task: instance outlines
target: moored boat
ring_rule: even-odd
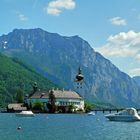
[[[34,117],[36,115],[31,111],[21,111],[20,113],[16,113],[16,116],[23,117]]]
[[[87,114],[89,115],[95,115],[95,112],[92,111]]]
[[[140,121],[140,117],[137,112],[135,108],[127,108],[117,113],[109,114],[104,116],[107,118],[111,121],[128,121],[126,122],[131,121]]]

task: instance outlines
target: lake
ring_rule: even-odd
[[[0,140],[140,140],[140,122],[113,122],[109,121],[105,118],[103,113],[99,112],[94,116],[89,116],[86,114],[38,114],[34,117],[16,117],[14,113],[0,113]],[[19,125],[23,128],[20,130],[16,130]]]

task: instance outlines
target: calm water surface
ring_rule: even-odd
[[[94,116],[89,116],[85,114],[38,114],[34,117],[16,117],[15,114],[1,113],[0,114],[0,140],[140,140],[140,122],[111,122],[107,120],[104,116],[106,114],[100,113],[98,113]],[[22,128],[22,130],[17,130],[17,128],[20,124]]]

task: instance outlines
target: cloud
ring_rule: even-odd
[[[107,43],[96,50],[98,51],[102,54],[107,57],[132,57],[138,60],[139,57],[140,59],[140,32],[135,32],[132,30],[131,30],[127,32],[121,32],[118,34],[109,36],[107,40]]]
[[[65,9],[67,10],[71,10],[75,8],[76,4],[74,0],[54,0],[50,2],[49,2],[48,6],[44,8],[44,11],[48,14],[56,16],[59,16],[61,12]]]
[[[108,20],[112,23],[111,24],[119,26],[123,26],[127,25],[127,24],[126,20],[121,18],[122,17],[114,17]]]
[[[96,48],[96,51],[100,52],[102,55],[109,59],[117,66],[123,71],[127,72],[128,74],[132,76],[136,75],[140,75],[140,68],[137,67],[140,66],[140,32],[136,32],[132,30],[131,30],[127,32],[121,32],[117,34],[113,35],[110,35],[107,39],[105,44],[98,48]]]
[[[28,19],[28,17],[27,17],[19,11],[15,11],[15,13],[20,21],[27,21]]]
[[[130,75],[132,76],[136,76],[140,75],[140,68],[137,68],[129,70]]]
[[[25,15],[21,14],[18,14],[18,17],[20,21],[27,21],[28,19]]]
[[[124,57],[122,58],[127,57],[129,57],[127,56],[132,57],[137,54],[137,50],[133,49],[131,49],[127,46],[113,47],[109,45],[111,44],[108,44],[96,50],[98,51],[102,54],[107,57]]]
[[[140,53],[136,55],[135,58],[136,60],[140,62]]]
[[[48,8],[47,11],[48,14],[52,15],[59,16],[62,11],[56,8]]]

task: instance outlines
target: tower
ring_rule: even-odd
[[[82,88],[83,80],[84,80],[84,76],[82,75],[82,71],[80,67],[79,66],[78,73],[75,78],[75,81],[77,85],[77,88]]]

